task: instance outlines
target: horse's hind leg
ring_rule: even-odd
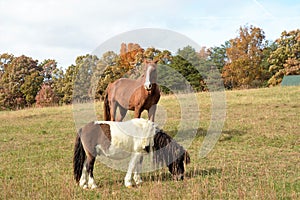
[[[88,185],[87,187],[88,176],[87,167],[86,168],[87,164],[87,158],[84,162],[83,166],[82,173],[79,183],[79,186],[83,188],[83,189],[87,189]]]
[[[97,188],[97,186],[94,180],[93,172],[95,160],[95,157],[91,156],[92,157],[88,157],[87,160],[87,172],[89,176],[88,185],[88,187],[92,189]]]
[[[122,121],[126,115],[127,111],[128,110],[124,108],[119,105],[118,107],[119,109],[119,114],[121,115],[117,116],[117,121]]]
[[[110,121],[115,121],[116,117],[117,102],[113,100],[111,101],[110,102],[110,114],[111,116]]]
[[[88,155],[84,163],[84,165],[82,171],[82,175],[80,179],[79,185],[84,189],[90,188],[93,189],[97,187],[97,185],[95,183],[93,176],[93,171],[95,159],[95,157]]]

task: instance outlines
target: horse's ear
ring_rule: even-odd
[[[153,63],[157,64],[158,63],[160,59],[159,58],[155,58],[153,61]]]
[[[185,150],[184,156],[184,160],[185,164],[189,164],[190,162],[190,157],[188,152],[186,151]]]
[[[152,62],[148,59],[144,59],[144,64],[148,64]]]
[[[144,60],[144,64],[148,64],[152,63],[157,64],[158,63],[160,59],[158,58],[154,58],[153,60],[145,59]]]

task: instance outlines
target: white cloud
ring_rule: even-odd
[[[264,30],[268,39],[274,39],[280,36],[281,31],[294,29],[299,27],[299,4],[287,0],[287,4],[280,2],[252,0],[244,1],[231,0],[227,1],[219,1],[213,0],[209,1],[183,0],[168,0],[164,1],[158,0],[147,1],[125,0],[121,1],[103,0],[46,0],[42,1],[38,0],[0,0],[0,53],[7,52],[12,53],[17,56],[23,54],[30,56],[41,61],[48,58],[55,58],[61,66],[66,67],[73,63],[77,56],[86,54],[91,52],[99,45],[110,38],[124,32],[140,28],[156,28],[169,29],[184,34],[203,46],[217,46],[236,36],[236,31],[241,25],[250,24],[256,25]]]

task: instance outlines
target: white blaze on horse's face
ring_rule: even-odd
[[[145,89],[149,91],[150,89],[151,91],[152,86],[150,78],[151,78],[151,73],[154,69],[155,68],[151,65],[148,65],[147,71],[146,72],[146,76],[144,86]]]

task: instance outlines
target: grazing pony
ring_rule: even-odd
[[[128,110],[134,110],[134,118],[140,118],[141,114],[144,110],[148,110],[148,119],[154,122],[154,120],[157,104],[160,98],[160,92],[159,87],[157,83],[157,61],[144,61],[145,68],[145,72],[139,79],[135,80],[124,78],[119,79],[114,82],[109,84],[106,90],[106,94],[104,100],[104,121],[122,121],[124,118]],[[116,111],[118,107],[120,116],[117,120],[116,118]]]
[[[80,129],[77,135],[74,148],[73,169],[75,181],[84,189],[89,188],[93,189],[97,187],[93,175],[93,169],[96,157],[102,155],[112,159],[119,159],[124,158],[124,154],[131,155],[126,175],[124,179],[124,183],[127,188],[132,186],[131,178],[133,173],[133,179],[136,185],[142,184],[142,180],[139,174],[141,171],[143,155],[148,153],[153,152],[153,160],[159,164],[167,165],[170,172],[176,180],[183,179],[184,171],[184,165],[190,163],[190,158],[188,152],[181,146],[177,143],[169,136],[155,126],[153,122],[141,118],[137,118],[124,122],[100,121],[91,122]]]

